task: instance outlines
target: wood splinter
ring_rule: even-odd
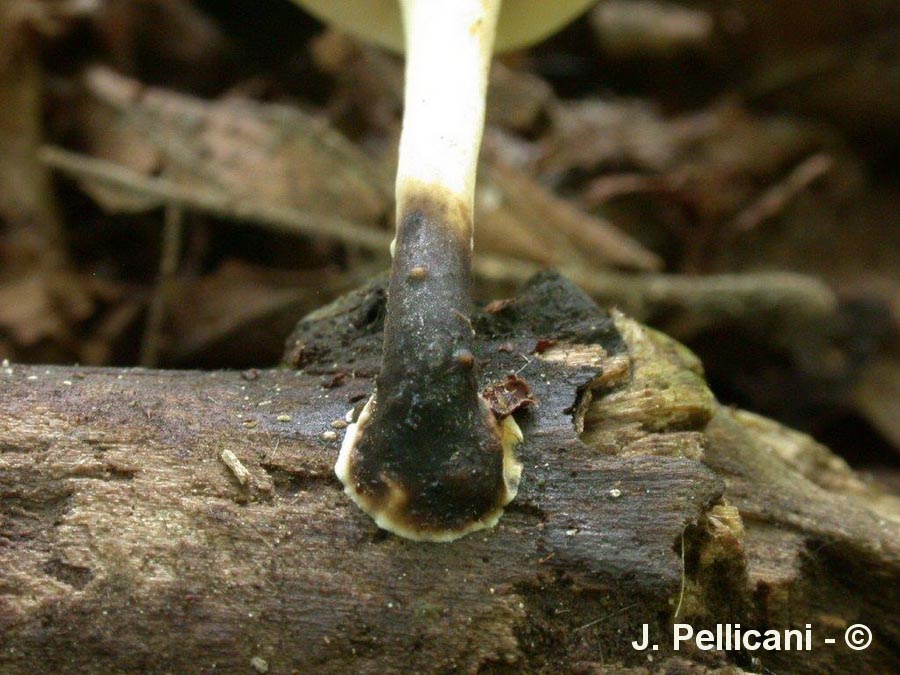
[[[513,452],[523,436],[512,416],[499,420],[479,392],[469,316],[475,170],[483,132],[487,78],[495,40],[499,49],[523,46],[554,32],[590,4],[590,0],[510,0],[501,7],[501,0],[358,0],[337,3],[323,0],[298,0],[321,18],[385,46],[406,49],[405,108],[396,182],[397,228],[391,247],[393,262],[388,294],[383,364],[373,394],[345,436],[335,470],[349,496],[384,529],[414,540],[449,541],[495,524],[517,492],[522,469]]]

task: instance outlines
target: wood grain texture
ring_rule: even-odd
[[[482,386],[503,379],[511,370],[528,382],[539,404],[516,414],[526,439],[518,454],[525,467],[522,488],[497,527],[450,544],[418,544],[381,533],[345,496],[332,472],[347,411],[368,398],[379,361],[385,290],[377,282],[304,319],[287,342],[287,360],[296,370],[196,372],[9,366],[0,369],[0,673],[234,672],[467,672],[737,672],[758,662],[782,672],[888,671],[898,665],[897,591],[900,569],[896,500],[874,492],[807,437],[719,406],[705,388],[698,362],[683,347],[619,315],[610,316],[558,277],[543,274],[514,298],[474,314]],[[875,644],[866,652],[822,648],[814,654],[674,653],[666,639],[677,607],[680,620],[702,626],[720,619],[765,628],[808,622],[836,627],[862,619],[876,631]],[[630,647],[645,622],[661,644],[652,661]],[[235,469],[229,450],[248,474]]]

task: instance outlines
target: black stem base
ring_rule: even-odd
[[[479,395],[472,345],[473,331],[469,321],[470,255],[470,216],[467,210],[452,199],[436,199],[429,194],[407,200],[398,233],[387,304],[384,360],[369,418],[359,424],[351,461],[354,497],[384,528],[425,538],[444,538],[441,533],[464,532],[494,522],[511,495],[504,477],[504,455],[498,423]]]

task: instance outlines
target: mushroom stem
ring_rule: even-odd
[[[486,85],[500,0],[401,0],[407,49],[406,100],[397,178],[397,232],[392,246],[393,264],[388,294],[383,362],[374,393],[355,423],[349,427],[335,469],[349,496],[383,528],[416,540],[447,541],[494,524],[516,492],[521,469],[512,452],[521,436],[511,416],[499,423],[478,391],[469,318],[473,203],[476,165],[483,131]]]
[[[454,0],[450,3],[425,0],[401,0],[407,54],[403,129],[400,142],[396,191],[399,230],[409,199],[416,199],[421,191],[440,190],[442,199],[458,201],[465,213],[472,214],[477,160],[483,134],[486,90],[500,0]],[[447,225],[463,229],[463,233],[471,236],[471,217]]]

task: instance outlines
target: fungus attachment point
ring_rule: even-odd
[[[406,54],[405,110],[400,144],[396,190],[397,232],[391,247],[393,263],[387,303],[383,365],[376,382],[376,390],[346,434],[335,469],[348,495],[384,529],[415,540],[451,541],[473,531],[494,525],[516,493],[522,469],[513,452],[523,435],[511,416],[498,420],[487,401],[479,394],[469,317],[472,222],[476,165],[483,129],[488,69],[500,18],[500,35],[506,47],[521,46],[551,33],[587,6],[591,0],[507,0],[501,17],[500,0],[399,0]],[[399,23],[395,0],[297,0],[322,17],[363,36],[396,48]]]

